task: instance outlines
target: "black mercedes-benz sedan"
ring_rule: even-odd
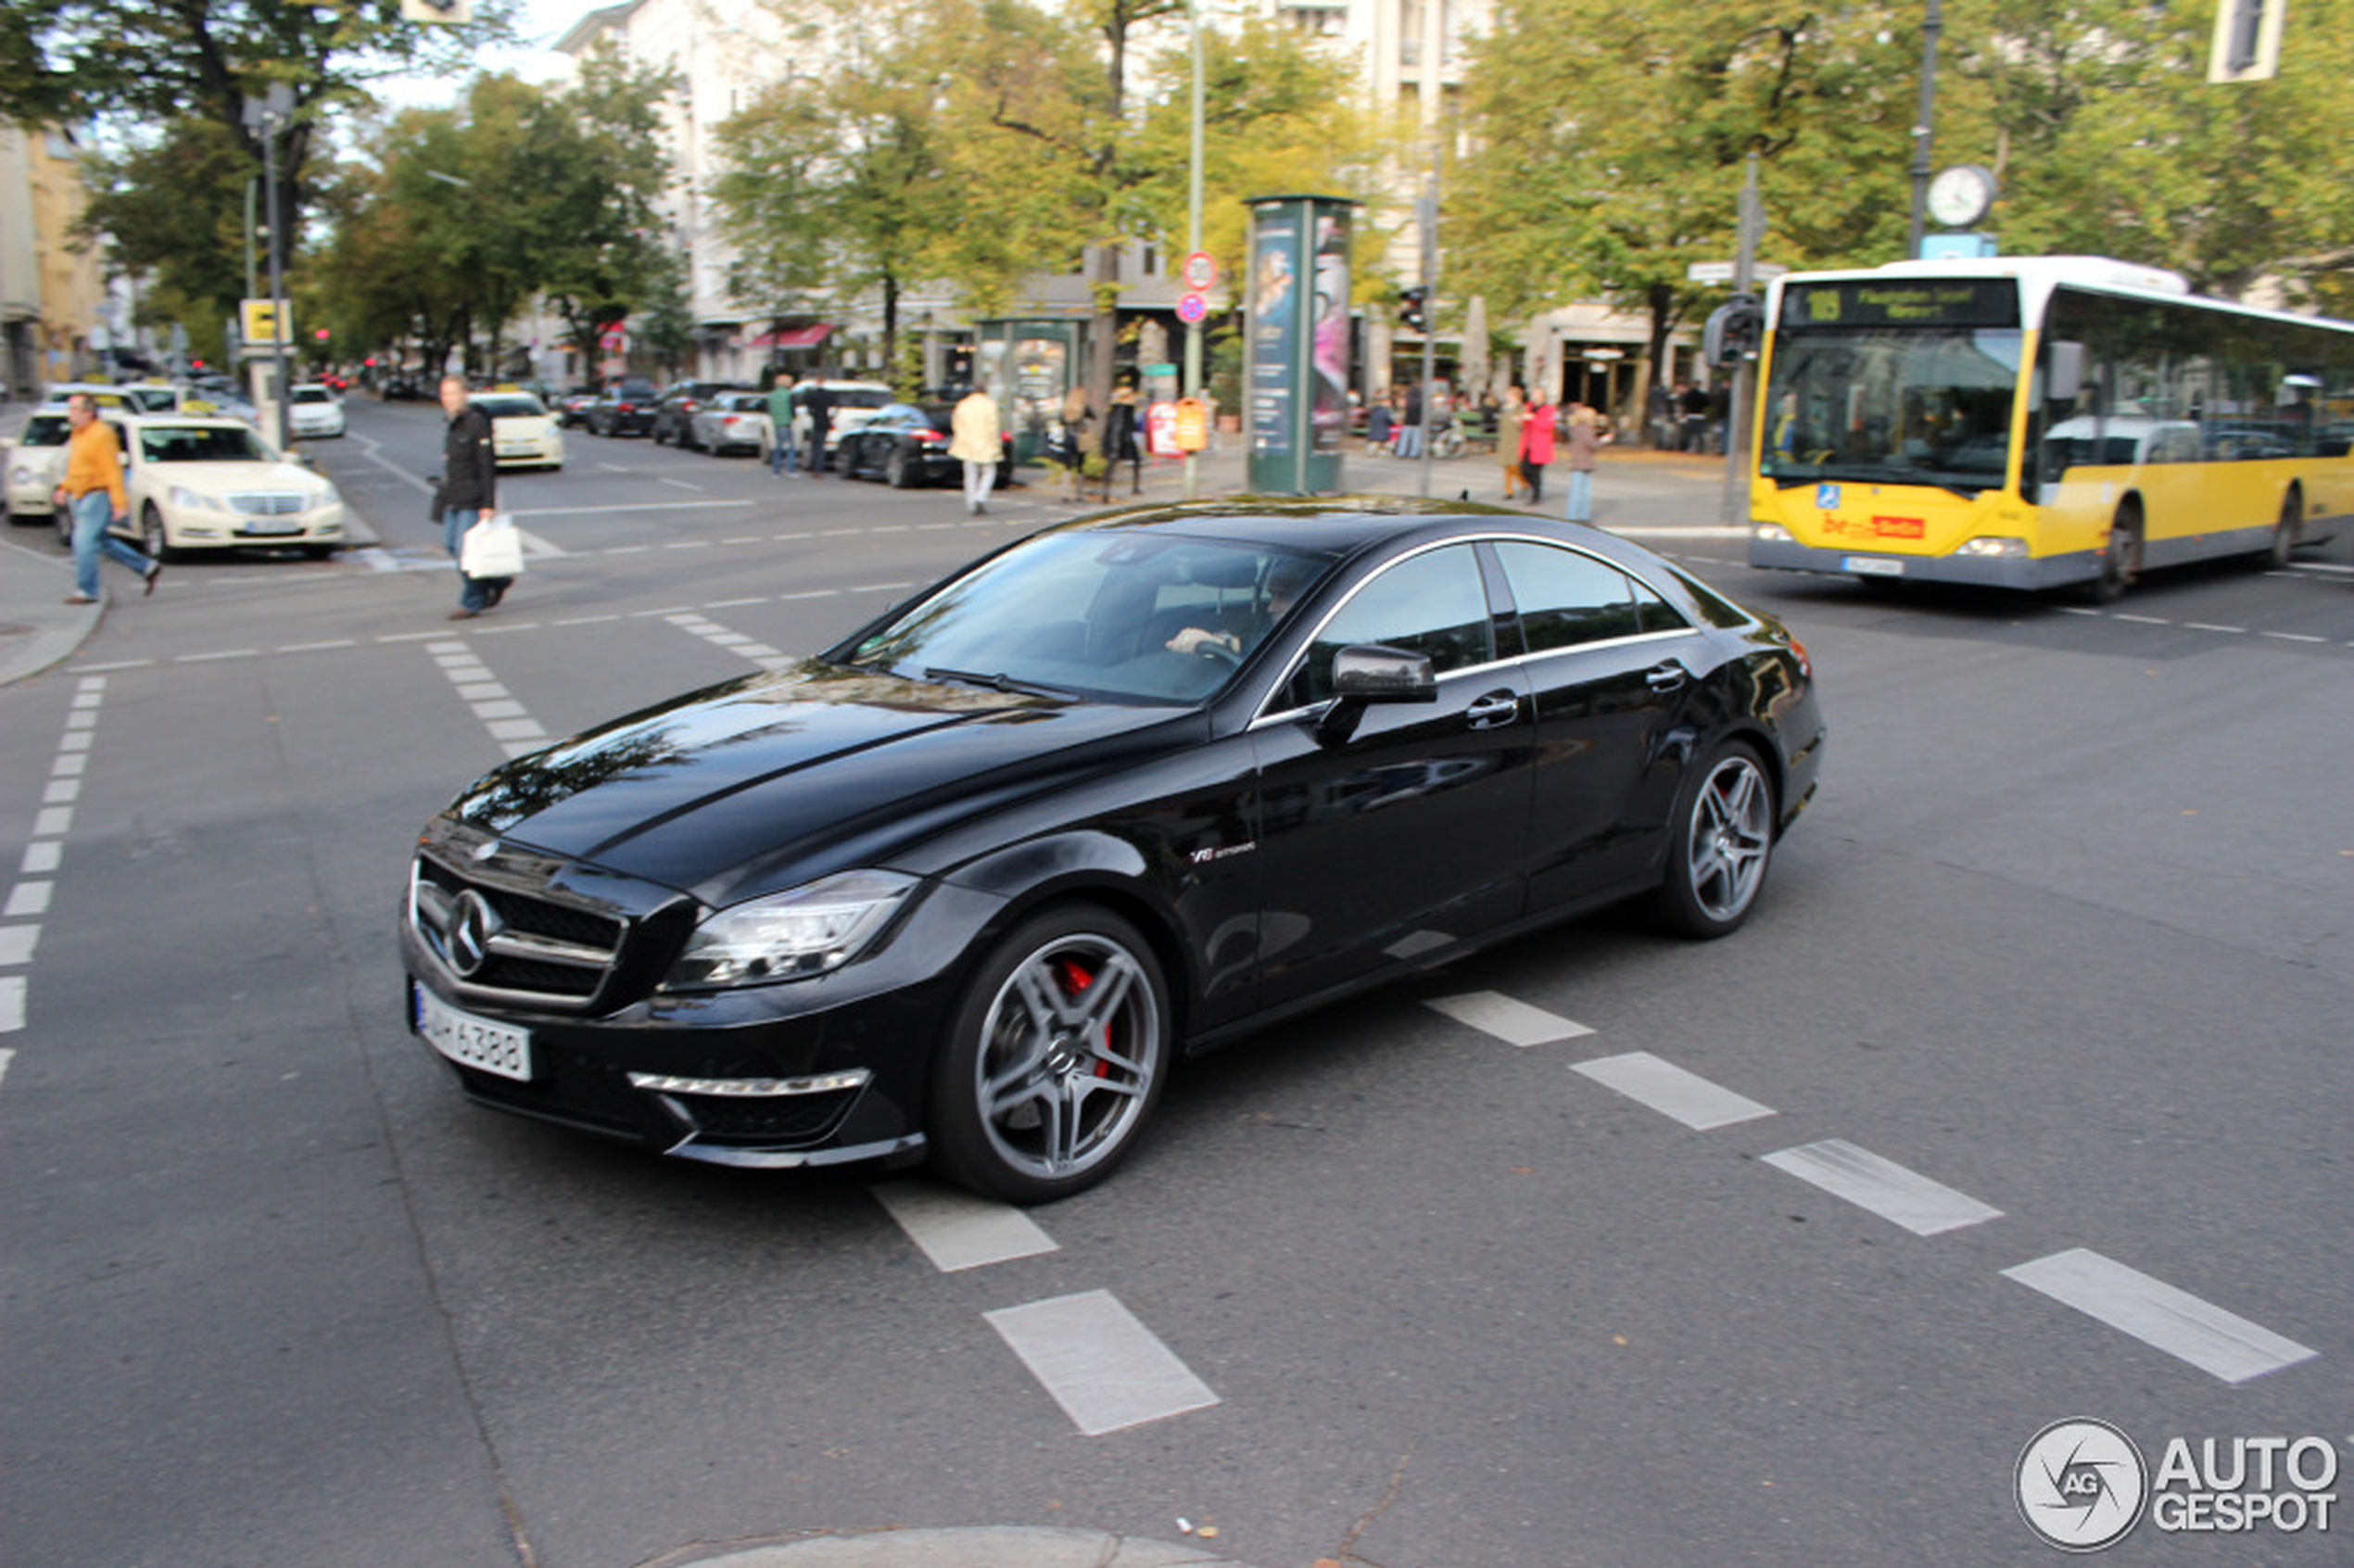
[[[1792,637],[1650,552],[1602,532],[1484,507],[1354,498],[1231,500],[1110,513],[1037,533],[963,569],[812,659],[670,701],[508,764],[469,787],[420,835],[402,925],[411,1025],[478,1101],[707,1161],[774,1167],[928,1157],[952,1180],[1017,1203],[1057,1199],[1101,1180],[1134,1146],[1179,1056],[1233,1041],[1281,1017],[1601,904],[1639,898],[1666,928],[1698,938],[1730,933],[1755,909],[1776,841],[1814,791],[1825,732],[1806,653]]]

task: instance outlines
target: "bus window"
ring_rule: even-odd
[[[1766,404],[1770,411],[1760,470],[1785,485],[1840,479],[1926,484],[1966,492],[2002,487],[2009,453],[2009,421],[2022,350],[2022,334],[2013,329],[1784,328],[1775,352]]]

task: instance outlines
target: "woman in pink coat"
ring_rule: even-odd
[[[1530,504],[1541,503],[1544,468],[1552,461],[1555,449],[1557,409],[1540,394],[1534,393],[1526,409],[1523,424],[1520,452],[1522,474],[1528,487]]]

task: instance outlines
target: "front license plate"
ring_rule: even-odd
[[[1905,565],[1901,560],[1878,557],[1850,555],[1843,558],[1842,566],[1845,571],[1859,575],[1890,577],[1902,576],[1905,573]]]
[[[412,983],[414,1029],[432,1047],[453,1061],[496,1075],[525,1082],[532,1079],[530,1031],[482,1018],[446,1004],[425,987]]]
[[[280,537],[302,533],[303,525],[297,522],[263,522],[247,524],[238,531],[247,537]]]

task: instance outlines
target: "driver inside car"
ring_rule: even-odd
[[[1307,562],[1282,561],[1271,569],[1266,587],[1267,597],[1263,609],[1255,608],[1247,613],[1234,629],[1212,629],[1187,626],[1167,640],[1164,647],[1177,653],[1202,653],[1206,648],[1214,655],[1221,651],[1236,659],[1249,651],[1267,631],[1287,614],[1300,593],[1314,577],[1314,570]]]

